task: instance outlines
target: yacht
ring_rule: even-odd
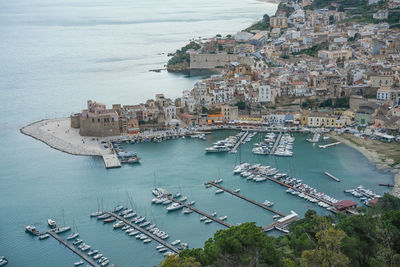
[[[203,216],[205,217],[200,217],[200,221],[203,221],[207,219],[207,217]]]
[[[30,233],[34,235],[38,235],[39,233],[39,232],[36,228],[35,226],[31,226],[27,225],[29,226],[25,226],[25,230]]]
[[[224,192],[224,190],[220,189],[219,189],[215,191],[215,194],[219,194]]]
[[[222,221],[227,219],[228,217],[227,216],[223,216],[219,218],[219,220],[223,220]]]
[[[155,248],[158,250],[164,248],[164,246],[160,244],[161,245],[159,245]]]
[[[110,223],[116,221],[116,218],[115,217],[111,217],[111,218],[106,219],[102,222],[106,223]]]
[[[183,207],[184,206],[179,203],[174,203],[172,204],[166,208],[168,212],[169,211],[172,211],[177,210],[183,208]]]
[[[179,200],[179,201],[184,202],[188,199],[187,198],[186,196],[182,196]]]
[[[97,251],[99,250],[93,250],[87,253],[89,255],[87,256],[91,256],[99,252]]]
[[[99,211],[95,212],[94,212],[90,214],[90,217],[97,217],[103,214],[103,212]]]
[[[56,231],[53,231],[57,234],[65,232],[70,230],[72,228],[69,226],[64,226],[60,227],[54,230]]]
[[[113,225],[113,228],[116,229],[123,227],[125,223],[123,221],[119,221]]]
[[[212,223],[212,220],[210,219],[206,219],[208,220],[205,220],[206,225],[207,224]]]
[[[135,221],[136,224],[143,223],[141,222],[145,221],[146,218],[144,217],[142,217]]]
[[[195,204],[195,201],[193,201],[195,200],[191,201],[187,204],[191,206]]]
[[[157,250],[161,253],[162,252],[164,252],[168,250],[168,249],[164,247],[161,248]]]
[[[99,259],[104,255],[102,254],[98,254],[94,256],[93,259],[95,260]]]
[[[92,247],[90,245],[86,245],[82,248],[81,249],[82,251],[86,251],[90,249]]]
[[[181,241],[182,240],[176,240],[172,242],[171,241],[171,245],[175,246],[179,244]]]
[[[74,263],[74,266],[79,266],[84,264],[84,261],[82,260],[79,261]]]
[[[138,226],[142,227],[145,227],[149,225],[150,223],[151,222],[147,221],[142,223]]]
[[[189,214],[193,212],[191,209],[187,208],[183,210],[183,214]]]
[[[112,214],[105,213],[97,217],[98,220],[106,219],[112,216],[110,215]]]
[[[105,266],[109,264],[110,261],[107,259],[105,261],[101,263],[101,266]]]
[[[171,197],[176,198],[177,198],[181,196],[181,194],[182,193],[178,192]]]
[[[81,239],[77,239],[71,244],[76,245],[78,245],[84,241]]]
[[[122,205],[118,205],[114,207],[113,212],[115,213],[120,211],[124,208],[123,207]]]
[[[152,239],[148,238],[146,239],[145,240],[144,238],[143,243],[148,243],[152,241]]]
[[[228,146],[224,145],[214,145],[214,146],[206,148],[205,149],[206,153],[213,153],[226,152],[230,151],[230,148]]]
[[[215,184],[219,184],[223,182],[223,179],[221,178],[214,181]]]
[[[125,219],[128,219],[136,216],[136,213],[134,212],[132,213],[130,213],[123,216]]]
[[[56,227],[56,222],[54,220],[50,219],[47,220],[49,227],[54,228]]]
[[[71,235],[67,237],[67,240],[71,240],[77,238],[79,235],[79,233],[75,233],[71,234]]]

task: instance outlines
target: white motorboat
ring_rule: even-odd
[[[90,214],[90,217],[97,217],[103,214],[103,212],[101,211],[96,211],[98,212],[94,212]]]
[[[74,263],[75,266],[79,266],[84,264],[84,261],[82,260],[79,261]]]
[[[223,216],[219,218],[219,220],[223,220],[222,221],[227,219],[228,217],[227,216]]]
[[[219,184],[223,182],[223,179],[221,178],[218,179],[214,181],[215,184]]]
[[[183,210],[184,215],[185,214],[189,214],[193,212],[191,209],[187,208]]]
[[[79,235],[79,233],[73,233],[67,237],[67,240],[71,240],[77,238]]]
[[[191,201],[187,204],[191,206],[195,204],[195,201],[193,201],[195,200]]]
[[[145,240],[144,238],[143,243],[148,243],[152,241],[152,239],[148,238],[146,239]]]
[[[181,241],[182,240],[176,240],[172,242],[171,241],[171,245],[175,246],[179,244]]]
[[[114,207],[113,212],[115,213],[121,211],[124,207],[122,205],[118,205]]]
[[[113,228],[116,229],[123,227],[125,223],[123,221],[119,221],[113,225]]]
[[[47,233],[45,234],[43,234],[39,236],[39,240],[47,239],[50,235]]]
[[[214,217],[218,214],[217,213],[215,210],[211,215]]]
[[[207,224],[212,223],[212,220],[210,219],[206,219],[208,220],[205,220],[206,225]]]
[[[274,205],[274,203],[270,201],[266,200],[263,202],[263,206],[264,205],[268,207],[270,207]]]
[[[69,226],[64,226],[60,227],[54,230],[56,231],[53,231],[57,234],[65,232],[70,230],[72,228]]]
[[[180,202],[184,202],[188,199],[187,198],[186,196],[182,196],[179,200]]]
[[[224,192],[225,191],[221,189],[217,189],[215,192],[215,194],[219,194]]]
[[[104,255],[102,254],[98,254],[94,256],[93,259],[95,260],[99,259]]]
[[[54,228],[56,227],[56,222],[54,220],[50,219],[47,220],[49,227]]]
[[[81,239],[76,239],[73,243],[73,245],[78,245],[84,241]]]
[[[169,211],[173,211],[183,208],[183,207],[184,206],[179,203],[174,203],[172,204],[166,208],[168,212]]]
[[[98,251],[98,250],[93,250],[87,253],[89,257],[90,256],[94,255],[99,252]]]
[[[207,219],[207,217],[203,216],[205,217],[200,217],[200,221],[203,221]]]
[[[160,244],[161,245],[159,245],[155,248],[158,250],[164,248],[164,246]]]
[[[238,188],[233,191],[236,193],[240,192],[240,188]]]

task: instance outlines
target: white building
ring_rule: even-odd
[[[173,105],[169,105],[171,106],[164,107],[164,114],[166,121],[170,121],[174,119],[176,119],[176,107]]]
[[[270,102],[271,100],[271,87],[268,85],[261,85],[263,86],[259,86],[258,91],[258,102]]]

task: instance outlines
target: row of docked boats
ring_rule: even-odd
[[[286,173],[279,173],[277,169],[269,166],[263,166],[260,164],[256,164],[252,165],[248,163],[242,163],[236,166],[233,171],[234,174],[239,174],[243,177],[249,180],[256,182],[266,181],[268,179],[287,185],[288,188],[286,192],[297,196],[316,204],[322,207],[327,209],[331,208],[334,203],[338,202],[338,200],[326,194],[319,192],[314,188],[306,184],[301,180],[293,177],[289,177]],[[262,204],[267,206],[274,203],[267,201]]]
[[[345,193],[349,193],[350,194],[354,197],[359,199],[362,203],[368,206],[369,206],[371,200],[381,198],[382,196],[378,194],[377,194],[371,190],[363,187],[362,185],[361,185],[356,188],[352,189],[344,190]]]
[[[141,158],[137,156],[137,153],[133,151],[124,151],[123,147],[119,144],[117,143],[113,143],[114,150],[116,151],[117,155],[117,156],[120,160],[121,163],[126,163],[131,164],[136,163],[140,163]]]
[[[230,136],[222,140],[218,140],[217,142],[213,143],[213,146],[205,148],[206,153],[210,153],[227,152],[232,150],[232,149],[245,133],[246,132],[241,132],[233,136]]]
[[[80,250],[86,253],[86,251],[88,256],[93,258],[93,260],[97,262],[100,266],[107,266],[110,264],[110,260],[102,254],[99,250],[95,249],[91,249],[91,246],[85,243],[84,242],[82,239],[78,239],[78,238],[71,243]],[[83,260],[82,260],[75,263],[75,266],[79,266],[85,263],[84,262]]]
[[[193,134],[195,135],[191,135],[189,136],[193,139],[199,139],[204,141],[205,139],[206,141],[206,137],[205,134]]]
[[[253,146],[252,153],[258,155],[266,155],[270,154],[273,147],[275,143],[276,134],[271,132],[266,134],[263,141],[258,143],[254,143]]]
[[[276,156],[280,156],[287,157],[293,156],[293,144],[295,140],[295,138],[289,134],[288,133],[284,133],[279,141],[279,143],[274,152],[275,157]]]
[[[278,156],[282,156],[286,157],[293,156],[293,144],[295,140],[295,138],[288,133],[285,133],[279,136],[280,137],[279,142],[274,151],[274,146],[277,141],[276,138],[276,134],[271,132],[266,134],[264,139],[262,142],[258,143],[254,143],[254,148],[252,149],[252,153],[258,155],[268,155],[272,154]]]
[[[181,195],[180,191],[174,194],[169,193],[168,191],[162,188],[157,188],[152,190],[153,195],[157,197],[152,199],[152,203],[155,204],[170,205],[166,207],[167,212],[168,211],[174,211],[182,209],[184,206],[182,203],[187,201],[189,199],[185,196],[181,196]],[[183,212],[184,214],[188,214],[192,212],[192,210],[188,208],[185,208]],[[187,205],[191,206],[195,204],[195,200],[188,202]],[[175,202],[171,199],[173,199],[178,202]]]

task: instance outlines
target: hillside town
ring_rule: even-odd
[[[312,10],[307,8],[313,2],[305,0],[298,2],[282,2],[275,15],[270,18],[267,14],[260,23],[267,25],[268,30],[248,30],[224,37],[218,35],[214,37],[192,41],[191,46],[198,49],[186,49],[184,53],[189,56],[191,70],[212,70],[216,73],[209,78],[196,83],[191,90],[184,90],[180,98],[170,99],[160,93],[145,103],[125,105],[115,104],[108,110],[104,104],[88,101],[88,109],[71,116],[72,127],[79,128],[82,136],[113,136],[123,134],[136,134],[143,130],[230,124],[252,126],[291,126],[341,128],[347,126],[357,126],[362,133],[384,133],[386,142],[394,140],[400,127],[400,35],[399,28],[393,27],[386,21],[390,14],[399,12],[400,2],[390,0],[386,6],[374,6],[375,1],[369,1],[374,23],[353,22],[346,10],[336,3],[331,4],[330,8],[316,9]]]

